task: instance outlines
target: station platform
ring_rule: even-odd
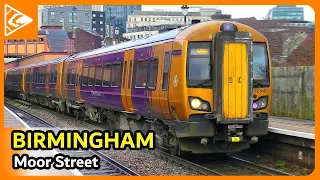
[[[287,135],[304,138],[309,139],[315,139],[315,121],[309,120],[295,119],[287,117],[280,117],[270,116],[269,119],[269,132],[271,132],[279,134]]]
[[[23,171],[23,175],[30,176],[82,176],[82,174],[77,170],[59,170],[51,168],[52,169],[46,170],[25,170]],[[32,129],[17,115],[8,109],[9,108],[4,107],[4,127],[7,128],[21,128]],[[29,155],[29,156],[36,157],[53,157],[53,156],[58,153],[54,150],[28,150],[23,153],[25,153]]]

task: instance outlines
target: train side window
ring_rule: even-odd
[[[101,86],[102,82],[102,65],[98,65],[96,68],[95,77],[95,86]]]
[[[93,86],[94,85],[95,71],[95,66],[90,66],[89,69],[88,84],[88,86]]]
[[[41,72],[38,71],[37,74],[37,84],[40,84],[41,81],[39,80],[41,80],[40,75],[41,77]]]
[[[148,61],[146,60],[142,60],[144,61],[136,61],[135,70],[135,88],[146,88],[147,83]]]
[[[111,70],[111,66],[109,64],[105,64],[107,65],[104,65],[103,74],[103,82],[102,86],[106,87],[110,86],[110,80]]]
[[[27,72],[26,75],[26,83],[29,83],[29,72]]]
[[[88,81],[89,67],[83,67],[82,78],[82,86],[87,86],[88,85]]]
[[[125,80],[127,68],[126,65],[127,67],[127,61],[124,61],[124,65],[122,75],[123,76],[122,83],[122,88],[126,87],[125,86]]]
[[[116,63],[118,64],[112,64],[111,77],[111,87],[119,87],[121,83],[120,84],[121,80],[121,76],[122,64]]]
[[[66,84],[69,85],[70,85],[71,78],[71,74],[72,70],[70,69],[68,69],[67,72],[67,80]]]
[[[56,84],[57,80],[57,71],[55,70],[53,74],[53,84]]]
[[[170,52],[165,52],[164,63],[163,75],[162,88],[163,91],[167,91],[168,87],[169,73],[170,57]]]
[[[54,76],[53,78],[54,72],[55,71],[50,71],[49,80],[49,84],[53,84]]]
[[[148,85],[150,89],[156,89],[157,83],[158,66],[158,59],[157,57],[155,58],[151,58],[150,61],[149,72],[149,76]]]
[[[131,74],[132,74],[133,64],[133,60],[130,61],[129,71],[128,78],[129,78],[127,87],[129,88],[127,89],[131,89],[132,79],[133,78]]]
[[[76,70],[74,67],[71,71],[71,74],[70,85],[74,85],[75,84],[76,74]]]
[[[36,73],[37,72],[33,71],[33,81],[31,82],[35,83],[36,81],[35,82],[36,78]]]
[[[44,72],[41,72],[40,75],[40,84],[44,84],[44,74],[45,76]]]

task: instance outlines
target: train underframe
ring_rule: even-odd
[[[158,146],[169,150],[172,154],[179,155],[183,153],[201,154],[220,153],[237,152],[249,148],[251,143],[256,143],[258,140],[258,136],[267,135],[269,122],[267,113],[254,113],[254,122],[243,124],[218,124],[215,119],[207,119],[204,115],[196,114],[191,115],[188,121],[164,120],[143,117],[139,115],[122,112],[113,111],[100,108],[87,104],[51,97],[47,97],[35,94],[20,94],[18,98],[22,99],[26,101],[55,109],[59,113],[72,115],[77,119],[94,121],[100,123],[106,123],[110,130],[127,130],[134,131],[139,130],[145,133],[150,130],[156,131],[156,142]],[[17,93],[8,92],[12,96],[17,96]],[[237,138],[237,142],[233,142],[233,138]]]

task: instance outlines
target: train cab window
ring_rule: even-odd
[[[191,42],[193,43],[189,43],[188,49],[187,66],[187,78],[188,86],[197,87],[210,87],[211,85],[211,80],[210,82],[211,77],[210,73],[211,69],[210,50],[210,42]]]
[[[121,78],[121,73],[122,67],[121,69],[122,65],[121,67],[122,64],[112,64],[111,77],[111,86],[114,87],[118,87],[120,86]]]
[[[148,65],[148,61],[146,60],[142,61],[136,61],[135,76],[135,88],[145,88],[147,83],[147,75]]]
[[[94,82],[95,78],[94,80],[95,76],[95,66],[90,66],[89,69],[88,84],[88,86],[93,86],[94,84]]]
[[[107,65],[104,65],[103,74],[103,82],[102,86],[106,87],[110,86],[110,79],[111,71],[111,67],[108,63]]]
[[[82,86],[87,86],[88,85],[88,81],[89,67],[83,67],[82,76]]]
[[[71,74],[70,85],[74,85],[75,84],[76,74],[76,70],[74,67],[71,71]]]
[[[162,85],[162,89],[163,91],[167,91],[168,87],[169,75],[169,69],[171,56],[170,52],[165,52],[164,61],[163,77],[161,78],[163,78]]]
[[[157,83],[158,66],[158,58],[153,58],[151,59],[150,60],[149,75],[149,82],[148,82],[150,90],[151,89],[156,89]]]
[[[67,72],[67,80],[66,84],[69,85],[70,85],[71,77],[72,70],[70,69],[68,69]]]
[[[102,65],[98,65],[96,68],[95,77],[95,86],[101,86],[102,80]]]

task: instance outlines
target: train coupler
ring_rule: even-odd
[[[228,142],[233,142],[231,143],[238,142],[242,142],[244,140],[243,135],[243,125],[228,125],[228,129],[227,133],[228,137]]]

